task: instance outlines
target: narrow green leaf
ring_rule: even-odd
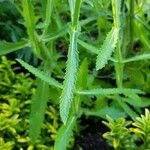
[[[135,16],[134,14],[135,19],[138,21],[150,32],[150,28],[148,23],[143,20],[140,16],[136,14]]]
[[[88,67],[88,62],[86,57],[82,62],[79,69],[77,78],[76,87],[76,88],[81,89],[82,89],[86,88],[87,82]]]
[[[28,36],[29,34],[29,39],[30,39],[33,50],[36,55],[40,58],[41,58],[41,51],[40,49],[38,40],[35,30],[36,19],[35,18],[33,6],[31,0],[22,0],[23,13],[22,14],[24,18],[25,22],[25,27],[26,25]]]
[[[99,53],[97,57],[96,64],[96,70],[102,69],[107,63],[111,56],[113,51],[114,51],[118,38],[118,29],[116,28],[112,28],[112,29],[108,34],[103,44],[100,49]]]
[[[69,25],[68,24],[66,25],[56,32],[49,35],[44,35],[46,36],[42,39],[45,43],[46,42],[57,39],[58,38],[65,35],[67,32],[68,34],[69,29]]]
[[[105,120],[107,114],[108,115],[112,118],[115,119],[122,117],[126,117],[126,116],[125,112],[124,112],[117,108],[112,106],[110,107],[107,106],[103,108],[98,110],[85,110],[84,113],[89,116],[94,116],[103,117]]]
[[[68,0],[69,2],[70,9],[71,13],[71,20],[73,20],[73,16],[75,5],[75,0]]]
[[[46,5],[45,18],[44,26],[45,24],[43,33],[42,37],[45,35],[51,22],[52,11],[53,5],[53,0],[47,0]]]
[[[87,49],[89,53],[94,54],[98,54],[99,52],[99,48],[85,42],[79,39],[78,40],[78,44],[79,44],[86,49]],[[109,58],[109,60],[110,60],[114,62],[118,62],[113,58]]]
[[[45,111],[47,102],[48,101],[49,85],[46,83],[40,80],[39,79],[37,90],[36,88],[36,92],[32,100],[31,109],[30,120],[29,135],[32,143],[36,143],[35,142],[37,139],[40,133],[40,132],[44,118]]]
[[[75,124],[76,120],[76,118],[71,116],[68,120],[66,124],[67,125],[62,125],[58,132],[57,136],[55,141],[54,150],[66,150],[67,148],[67,146],[68,144],[73,131],[73,128]]]
[[[77,88],[81,90],[82,89],[87,88],[88,72],[88,62],[86,57],[82,62],[79,68],[78,74],[77,78],[76,87]],[[76,114],[80,114],[81,104],[82,99],[83,95],[78,95],[76,94],[73,100],[73,109]]]
[[[74,13],[73,14],[72,27],[75,29],[77,29],[79,24],[78,23],[79,21],[80,9],[81,4],[82,0],[75,0]]]
[[[26,41],[21,41],[13,43],[4,41],[0,41],[0,55],[4,55],[15,51],[23,48],[29,45],[30,44]]]
[[[77,94],[84,95],[104,95],[119,94],[125,94],[131,92],[129,93],[134,93],[143,94],[145,93],[140,90],[136,89],[119,88],[110,88],[106,89],[102,88],[103,89],[99,89],[85,90],[76,91]]]
[[[116,99],[118,103],[129,116],[135,121],[138,116],[138,114],[129,107],[126,103],[122,101],[121,96],[120,98],[116,97]]]
[[[57,81],[53,78],[47,75],[42,71],[32,66],[20,59],[17,59],[18,62],[26,69],[40,79],[48,83],[49,85],[54,86],[60,88],[62,88],[62,85]]]
[[[138,55],[134,57],[130,58],[124,60],[123,63],[129,63],[130,62],[143,60],[150,59],[150,54],[140,54],[142,55]]]
[[[90,52],[96,54],[98,54],[99,50],[98,48],[94,46],[83,41],[78,39],[78,44],[79,44]]]
[[[150,102],[149,99],[139,98],[140,99],[126,98],[122,98],[123,101],[126,102],[134,107],[146,107],[150,106]]]
[[[63,122],[66,123],[68,116],[70,107],[72,100],[73,94],[75,87],[75,85],[77,74],[79,57],[78,59],[77,42],[78,33],[77,32],[73,32],[70,37],[71,38],[70,41],[70,45],[68,55],[67,65],[66,70],[65,81],[64,79],[63,90],[61,95],[60,104],[60,115],[62,119]]]

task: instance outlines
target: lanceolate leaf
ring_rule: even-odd
[[[48,75],[47,75],[42,71],[28,64],[22,60],[21,59],[17,59],[18,62],[26,69],[40,79],[48,83],[49,85],[54,86],[60,88],[62,88],[62,85],[57,81],[53,78]]]
[[[41,128],[44,118],[45,110],[48,99],[49,91],[49,85],[45,82],[44,82],[41,80],[39,80],[38,86],[36,90],[35,94],[32,100],[31,108],[30,121],[30,129],[29,133],[31,140],[32,143],[36,143],[35,142],[38,137],[40,133]]]
[[[28,42],[26,41],[21,41],[13,43],[8,42],[4,41],[0,41],[0,55],[4,55],[9,53],[12,52],[13,52],[20,49],[25,47],[28,46]]]
[[[116,28],[112,28],[112,29],[108,34],[102,46],[101,47],[97,57],[96,64],[96,70],[102,69],[107,63],[111,56],[113,51],[114,51],[118,38],[118,29]]]
[[[94,54],[98,54],[99,51],[97,47],[94,46],[83,41],[78,39],[78,43],[90,52]]]
[[[115,119],[116,119],[120,117],[126,117],[126,113],[116,107],[112,106],[111,107],[107,106],[101,109],[95,110],[87,110],[83,111],[85,112],[85,115],[92,116],[96,116],[101,117],[105,119],[107,114],[108,115],[112,118]]]
[[[63,90],[61,95],[60,106],[60,115],[62,119],[63,122],[66,123],[68,116],[70,107],[72,100],[74,90],[75,86],[76,79],[77,75],[78,61],[77,43],[78,32],[77,34],[77,32],[73,32],[73,34],[71,34],[70,41],[71,41],[68,54],[68,57],[66,71],[65,79],[63,87]]]
[[[138,55],[124,60],[123,63],[129,63],[130,62],[143,60],[150,59],[150,54],[140,54],[142,55]]]
[[[68,144],[71,136],[72,134],[73,128],[75,124],[76,118],[73,116],[71,116],[68,120],[66,124],[67,125],[62,125],[58,132],[54,147],[54,150],[66,150]]]
[[[82,89],[86,88],[87,84],[87,80],[88,70],[88,61],[86,57],[82,62],[79,69],[77,79],[76,88],[81,89]]]
[[[140,90],[136,89],[119,88],[106,88],[108,89],[100,88],[102,89],[98,89],[86,90],[76,91],[77,94],[84,95],[104,95],[119,94],[126,94],[124,95],[131,93],[131,94],[134,93],[144,94],[145,93]]]
[[[25,27],[26,25],[28,35],[32,46],[33,50],[38,57],[41,57],[41,51],[39,45],[38,39],[36,35],[35,28],[36,21],[34,13],[33,5],[31,0],[22,0],[23,13],[22,14],[24,18],[25,22]]]
[[[117,100],[118,103],[129,116],[134,120],[136,120],[136,119],[138,116],[138,114],[129,107],[126,103],[122,101],[121,96],[120,98],[116,97],[115,100]]]

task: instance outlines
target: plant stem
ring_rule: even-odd
[[[114,27],[118,29],[118,42],[116,47],[115,56],[115,60],[116,58],[117,62],[115,62],[115,67],[116,77],[116,81],[117,87],[121,88],[122,87],[123,77],[123,63],[121,49],[121,39],[120,41],[121,35],[121,25],[120,16],[121,12],[120,14],[121,10],[121,0],[112,0],[113,17],[114,21]]]
[[[130,10],[129,14],[130,12],[129,17],[129,51],[131,51],[133,47],[133,40],[134,26],[134,17],[133,19],[134,15],[134,0],[130,0]]]
[[[27,0],[23,0],[22,2],[23,10],[23,15],[25,22],[25,23],[27,30],[28,34],[33,50],[37,57],[41,58],[41,51],[39,45],[39,44],[35,30],[35,20],[34,11],[32,6],[31,1]]]
[[[80,12],[81,0],[76,0],[75,5],[74,12],[73,16],[74,15],[73,17],[72,26],[76,31],[78,27],[79,17]]]
[[[46,33],[51,22],[52,8],[53,0],[47,0],[46,12],[45,23],[44,22],[45,25],[44,30],[42,36],[43,38]]]

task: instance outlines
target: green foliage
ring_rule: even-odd
[[[78,33],[76,32],[72,34],[70,38],[71,38],[70,49],[69,49],[67,65],[65,79],[63,86],[63,90],[61,95],[60,106],[60,114],[63,122],[66,123],[68,116],[72,99],[75,86],[76,79],[78,66],[78,60],[77,43],[77,35]]]
[[[3,56],[0,66],[0,72],[1,80],[0,84],[2,101],[1,106],[2,114],[0,124],[2,131],[1,145],[5,148],[5,144],[8,149],[53,149],[55,139],[55,149],[68,149],[69,138],[71,138],[76,126],[81,115],[101,117],[105,119],[106,113],[114,119],[121,117],[129,117],[135,121],[136,117],[142,112],[143,108],[149,106],[150,83],[149,56],[150,43],[149,34],[150,29],[149,25],[150,17],[148,0],[142,2],[138,1],[92,0],[94,1],[86,0],[45,0],[41,1],[37,0],[12,0],[10,1],[0,1],[0,26],[1,38],[0,45],[0,55],[8,54],[8,58],[14,59],[14,56],[20,57],[17,60],[20,64],[37,78],[36,82],[37,86],[35,91],[35,84],[28,74],[24,74],[14,61],[10,62]],[[124,132],[123,139],[118,134],[114,143],[116,148],[120,143],[128,147],[131,143],[127,140],[122,140],[126,137],[131,140],[130,131],[126,130],[127,126],[124,119],[120,119],[117,123],[120,131]],[[59,112],[63,125],[59,122],[57,110],[52,106],[59,105]],[[111,124],[115,125],[116,121],[110,120]],[[148,138],[146,133],[141,139]],[[31,106],[31,113],[29,114],[30,104]],[[34,95],[32,101],[30,95]],[[32,141],[34,146],[28,143]],[[15,68],[12,72],[11,66]],[[30,115],[30,120],[26,117]],[[10,140],[7,138],[9,133]],[[22,123],[25,119],[25,125]],[[112,142],[114,140],[108,139]],[[29,134],[30,138],[26,135]],[[129,148],[131,149],[135,146]]]
[[[18,149],[41,149],[45,150],[50,148],[52,142],[53,144],[56,137],[56,136],[58,125],[58,114],[56,109],[48,104],[48,106],[44,113],[46,112],[47,122],[42,123],[42,132],[38,139],[38,141],[36,141],[36,145],[34,147],[30,145],[30,140],[28,135],[29,131],[29,111],[31,102],[31,98],[32,96],[35,92],[35,88],[36,84],[34,80],[30,78],[29,74],[24,74],[21,70],[21,68],[17,66],[15,61],[11,61],[6,58],[4,56],[0,58],[0,87],[1,89],[0,102],[1,100],[0,107],[0,148],[7,149],[7,150]],[[50,143],[47,146],[47,138]],[[34,121],[35,126],[37,127],[37,123],[36,125]],[[16,74],[16,72],[20,72]],[[8,136],[5,135],[10,135]]]
[[[49,90],[48,86],[49,86],[48,84],[42,81],[39,81],[36,92],[33,98],[31,106],[30,123],[30,136],[32,143],[36,143],[35,142],[38,137],[40,133],[41,128],[43,123],[44,117],[45,112],[48,99],[49,94]]]
[[[137,136],[139,138],[144,142],[142,146],[141,145],[141,149],[145,150],[144,149],[148,150],[150,147],[150,111],[147,109],[145,109],[145,115],[141,115],[141,117],[138,117],[134,123],[133,124],[134,128],[132,130]]]
[[[143,150],[148,150],[150,147],[149,143],[150,141],[150,113],[148,109],[145,109],[145,115],[141,115],[141,117],[137,117],[135,122],[127,121],[123,118],[120,118],[116,120],[113,120],[111,117],[107,116],[107,121],[109,122],[103,121],[103,122],[110,130],[110,132],[107,132],[103,134],[103,137],[106,138],[109,143],[110,144],[115,148],[113,149],[122,150],[131,149],[136,150],[134,149]],[[142,140],[143,142],[142,144],[138,145],[134,144],[136,143],[134,142],[138,140]],[[135,127],[131,127],[131,122],[132,124]]]
[[[48,83],[50,83],[48,84],[56,87],[62,88],[62,85],[57,81],[49,76],[50,75],[44,75],[46,74],[42,71],[36,68],[35,68],[32,66],[19,59],[16,60],[19,62],[24,68],[25,66],[25,70],[26,69],[40,79]]]
[[[18,50],[27,46],[29,44],[25,41],[22,41],[14,43],[4,42],[6,41],[0,41],[0,46],[1,52],[0,50],[0,55],[3,55],[14,51]]]
[[[68,60],[66,64],[67,65],[66,70],[65,80],[63,86],[63,88],[60,101],[60,115],[64,124],[66,123],[68,116],[72,100],[73,96],[77,74],[79,57],[78,54],[77,46],[78,32],[79,31],[78,26],[78,21],[80,13],[80,10],[81,0],[76,0],[74,3],[74,9],[71,8],[71,13],[73,10],[72,22],[70,34],[70,44],[68,54]]]
[[[54,150],[66,150],[68,144],[70,140],[70,135],[71,137],[72,133],[76,120],[76,119],[75,117],[71,115],[66,124],[67,125],[62,125],[59,130],[57,134],[57,136],[54,147]]]
[[[100,47],[100,52],[98,54],[96,64],[96,70],[102,69],[104,66],[105,68],[105,66],[110,58],[110,55],[111,57],[113,51],[114,51],[118,38],[118,29],[114,28],[112,28],[112,29],[108,34],[101,48]]]

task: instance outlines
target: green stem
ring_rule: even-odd
[[[130,10],[129,14],[130,12],[129,17],[129,51],[131,51],[133,47],[133,40],[134,26],[134,0],[130,0]]]
[[[112,5],[113,17],[114,21],[114,25],[117,29],[119,27],[118,22],[118,15],[117,4],[117,0],[112,0]]]
[[[123,62],[121,52],[119,41],[116,48],[115,58],[116,57],[117,62],[115,62],[115,66],[116,76],[116,81],[117,87],[121,88],[123,83]]]
[[[25,22],[25,23],[27,30],[28,34],[31,44],[32,47],[34,52],[37,56],[37,57],[41,58],[41,51],[40,49],[38,40],[37,35],[35,31],[35,20],[34,11],[30,0],[24,0],[22,1],[23,11],[23,15]]]
[[[51,22],[52,8],[52,6],[53,0],[47,0],[46,12],[45,23],[44,22],[45,25],[44,30],[42,36],[43,37],[46,33]]]
[[[78,27],[79,17],[80,12],[81,0],[76,0],[75,5],[73,17],[72,26],[74,30],[77,30]]]
[[[117,27],[118,31],[118,41],[115,53],[115,60],[116,58],[117,62],[115,62],[115,67],[116,77],[116,81],[117,87],[121,88],[122,87],[123,77],[123,63],[121,49],[121,40],[120,40],[122,35],[121,28],[120,13],[121,15],[120,11],[121,13],[121,0],[112,0],[112,5],[113,13],[114,25],[116,29]]]

